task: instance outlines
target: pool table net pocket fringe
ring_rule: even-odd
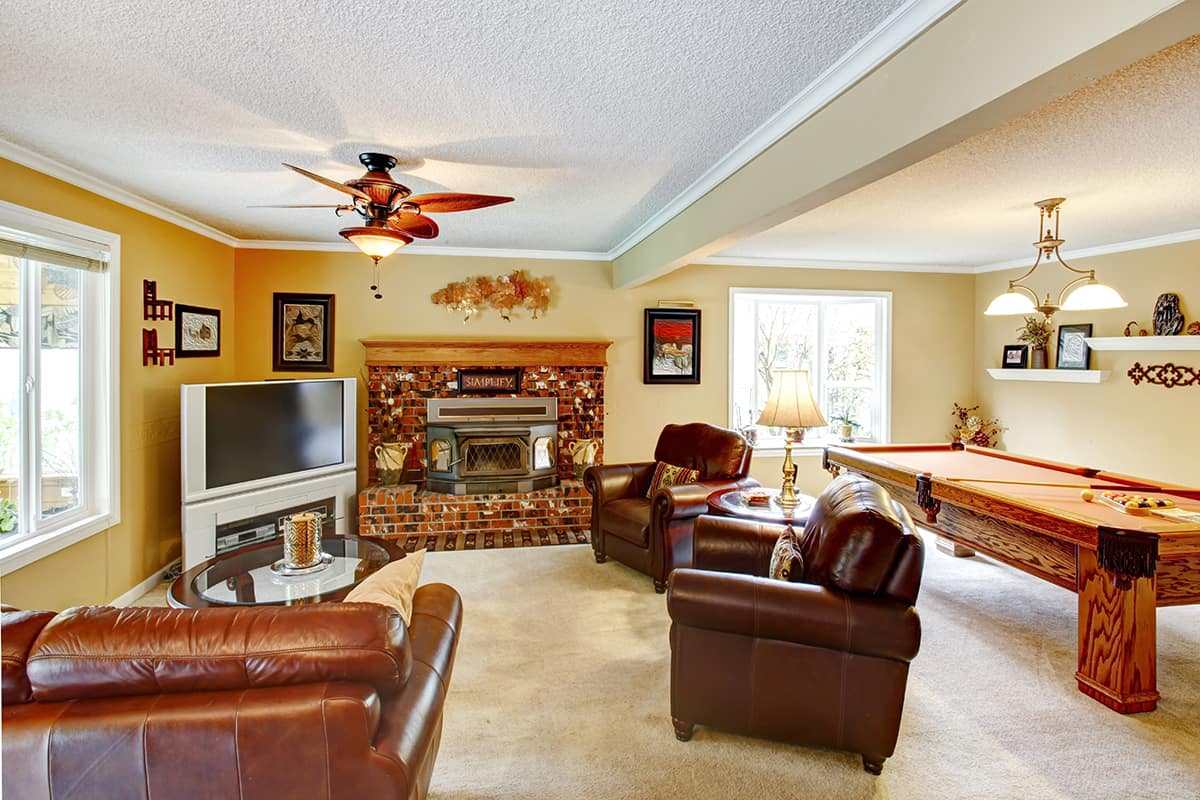
[[[1100,526],[1098,530],[1097,553],[1097,564],[1099,568],[1127,580],[1154,577],[1157,565],[1158,547],[1158,536],[1104,526]]]

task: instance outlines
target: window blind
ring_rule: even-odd
[[[107,270],[108,253],[98,250],[88,253],[82,248],[63,244],[62,250],[49,245],[57,245],[57,242],[20,241],[8,231],[0,231],[0,254],[21,258],[62,267],[95,272],[102,272]],[[31,241],[36,237],[30,236]]]

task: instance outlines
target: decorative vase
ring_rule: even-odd
[[[303,512],[286,517],[284,523],[284,558],[275,565],[276,570],[285,574],[311,571],[327,562],[321,548],[322,517],[314,512]]]
[[[600,444],[598,439],[592,438],[579,440],[569,443],[565,449],[571,455],[573,463],[573,471],[576,478],[581,480],[584,472],[587,468],[595,464]]]
[[[404,476],[405,462],[412,445],[408,442],[385,442],[375,447],[376,464],[380,483],[387,486],[398,485]]]
[[[1030,369],[1047,369],[1047,349],[1043,346],[1035,346],[1031,348],[1030,357]]]
[[[839,432],[840,440],[844,442],[852,442],[853,438],[854,426],[852,425],[844,424],[839,426]]]

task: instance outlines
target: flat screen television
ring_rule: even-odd
[[[207,384],[186,384],[181,387],[181,450],[183,503],[194,502],[355,469],[356,444],[356,380],[352,378]]]

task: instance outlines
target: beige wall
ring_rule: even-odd
[[[371,263],[359,254],[239,250],[236,256],[238,324],[236,341],[239,378],[256,379],[271,376],[270,329],[273,291],[336,292],[336,375],[357,375],[365,358],[358,340],[366,337],[601,338],[612,340],[606,389],[606,461],[616,462],[649,458],[659,430],[668,422],[699,420],[727,424],[728,289],[733,286],[893,291],[893,438],[898,441],[944,440],[950,428],[952,403],[972,396],[973,276],[959,275],[724,267],[693,265],[632,290],[612,290],[608,263],[569,261],[530,261],[397,255],[383,262],[383,300],[375,301],[368,290]],[[701,384],[697,386],[649,386],[642,384],[642,311],[663,299],[690,299],[702,310]],[[489,310],[464,325],[461,317],[429,302],[429,294],[451,281],[478,274],[501,274],[517,268],[552,278],[553,305],[543,319],[516,318],[506,323]],[[818,456],[800,458],[800,485],[814,491],[825,483]],[[761,458],[754,463],[754,474],[767,484],[778,485],[780,458]],[[365,473],[365,436],[360,430],[360,481]]]
[[[0,584],[0,600],[20,607],[60,609],[71,605],[105,603],[127,591],[180,554],[178,400],[180,383],[226,380],[234,378],[234,358],[229,344],[234,325],[233,249],[186,230],[0,158],[0,199],[121,235],[120,435],[121,481],[121,523],[42,560],[6,575]],[[142,322],[142,282],[144,278],[158,280],[159,297],[222,310],[223,353],[222,357],[181,359],[175,367],[142,367],[140,350],[142,325],[159,329],[161,345],[174,343],[173,324]]]
[[[1166,388],[1144,384],[1135,387],[1125,374],[1135,361],[1148,364],[1171,362],[1200,368],[1200,352],[1092,352],[1092,368],[1112,371],[1107,381],[1097,385],[993,381],[984,370],[999,366],[1003,345],[1015,343],[1021,317],[982,317],[986,304],[1024,270],[977,275],[975,313],[977,318],[976,379],[978,400],[1008,428],[1002,441],[1011,451],[1189,485],[1200,484],[1200,387]],[[1092,312],[1061,312],[1054,317],[1055,338],[1058,324],[1093,323],[1095,336],[1120,336],[1126,323],[1134,319],[1150,330],[1155,298],[1162,292],[1179,293],[1188,323],[1200,318],[1200,242],[1191,242],[1071,261],[1073,267],[1096,270],[1098,279],[1118,290],[1129,304],[1129,308]],[[1064,268],[1039,267],[1034,288],[1057,293],[1070,275]]]

